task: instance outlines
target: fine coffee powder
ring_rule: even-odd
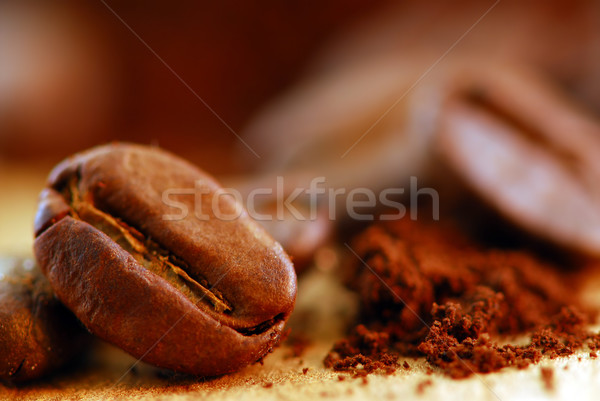
[[[575,274],[560,269],[524,252],[500,250],[483,250],[452,227],[439,224],[401,220],[372,226],[357,237],[351,246],[356,255],[351,255],[343,270],[346,284],[360,295],[362,312],[359,325],[354,328],[348,337],[337,342],[325,359],[325,365],[339,371],[349,371],[361,376],[377,370],[389,373],[400,367],[398,360],[400,355],[425,356],[430,365],[455,378],[466,377],[477,372],[493,372],[508,366],[525,367],[547,357],[567,356],[587,345],[593,352],[600,344],[600,337],[585,329],[593,314],[579,303],[573,290]],[[524,345],[507,344],[506,337],[527,334],[530,341]]]

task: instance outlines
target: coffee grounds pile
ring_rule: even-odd
[[[524,252],[501,250],[483,250],[454,228],[436,223],[417,223],[406,219],[372,226],[353,240],[352,248],[360,258],[352,255],[343,269],[347,286],[359,294],[362,308],[360,322],[345,339],[337,341],[323,363],[337,371],[348,371],[360,376],[377,371],[390,373],[399,368],[399,356],[425,356],[428,362],[453,378],[463,378],[475,373],[493,372],[509,366],[524,367],[541,360],[542,356],[554,357],[570,355],[585,346],[594,352],[600,345],[600,337],[585,329],[594,315],[577,301],[574,275],[542,261]],[[507,343],[510,337],[528,334],[529,342],[523,346]]]
[[[358,325],[349,338],[338,341],[335,345],[333,351],[328,354],[324,362],[326,367],[332,367],[338,371],[349,371],[354,372],[355,377],[363,376],[378,371],[382,371],[388,374],[395,372],[398,367],[398,355],[388,351],[389,341],[389,335],[384,332],[379,332],[369,331],[364,325]],[[357,368],[360,364],[361,368]]]

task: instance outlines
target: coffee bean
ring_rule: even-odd
[[[21,382],[41,377],[57,369],[69,361],[82,350],[89,337],[77,319],[55,298],[48,282],[32,259],[0,258],[0,380],[7,382]]]
[[[165,151],[137,145],[113,144],[92,149],[62,161],[50,174],[47,188],[41,193],[38,213],[35,222],[35,253],[56,294],[94,334],[120,347],[134,356],[157,366],[195,375],[213,376],[230,372],[261,359],[279,342],[283,327],[294,306],[296,291],[296,278],[292,264],[280,245],[255,223],[232,197],[219,195],[220,185],[205,172]],[[238,218],[218,218],[222,213],[231,216],[240,213]]]
[[[457,88],[451,91],[439,118],[439,129],[436,145],[441,156],[463,181],[486,203],[517,226],[539,238],[551,241],[563,248],[596,257],[600,256],[600,210],[598,206],[600,191],[597,183],[600,176],[600,125],[595,116],[573,106],[572,100],[550,83],[522,68],[507,65],[502,68],[479,69],[490,73],[481,72],[458,75]]]

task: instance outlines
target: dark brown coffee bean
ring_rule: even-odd
[[[598,178],[600,174],[600,126],[596,117],[574,107],[570,99],[550,84],[531,72],[510,65],[488,70],[491,74],[477,73],[458,75],[456,89],[450,93],[439,119],[438,150],[451,167],[482,199],[515,224],[538,237],[552,241],[562,247],[596,257],[600,256],[600,219]]]
[[[71,312],[64,307],[54,296],[49,284],[32,259],[0,258],[0,380],[7,382],[21,382],[38,378],[59,368],[81,351],[89,336]]]
[[[203,171],[164,151],[144,146],[116,144],[96,148],[69,158],[57,166],[49,176],[48,187],[42,192],[36,222],[35,253],[56,294],[94,334],[122,348],[136,357],[161,367],[198,375],[216,375],[234,371],[265,356],[279,341],[284,324],[294,306],[296,291],[296,278],[292,264],[280,245],[252,220],[231,196],[220,196],[218,183]]]

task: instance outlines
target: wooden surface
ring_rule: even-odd
[[[370,375],[366,382],[324,368],[322,361],[334,340],[342,336],[345,326],[351,321],[356,309],[356,299],[340,286],[332,269],[335,265],[335,254],[330,250],[325,250],[317,267],[300,280],[298,303],[289,325],[296,332],[303,332],[311,339],[310,344],[300,356],[294,356],[291,344],[285,344],[266,358],[262,366],[257,364],[231,375],[205,381],[170,374],[136,361],[116,348],[101,343],[97,344],[86,360],[48,379],[17,388],[0,386],[0,399],[33,400],[79,399],[85,400],[123,399],[184,400],[201,398],[212,400],[285,400],[332,399],[365,400],[369,399],[396,400],[541,400],[594,400],[600,392],[600,360],[591,358],[585,350],[571,357],[548,360],[524,370],[507,369],[499,373],[473,376],[464,380],[452,380],[435,372],[429,376],[426,372],[427,364],[422,360],[407,359],[411,369],[402,369],[390,376]],[[31,230],[37,194],[42,186],[49,166],[31,167],[0,164],[0,184],[3,188],[0,197],[0,255],[31,255]],[[600,279],[590,280],[586,298],[598,304]],[[554,378],[549,388],[542,379],[542,366],[552,368]]]

